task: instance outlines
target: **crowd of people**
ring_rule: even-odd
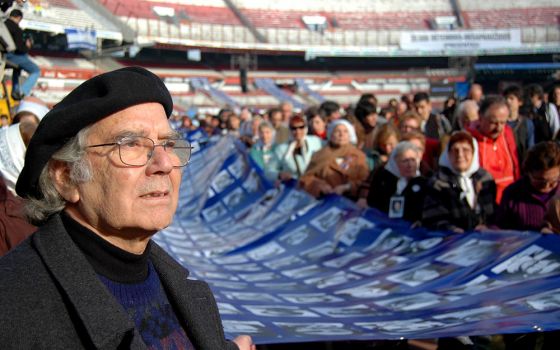
[[[560,233],[560,84],[553,85],[547,96],[540,85],[508,86],[501,95],[484,96],[480,85],[474,83],[466,99],[449,98],[437,112],[428,93],[422,92],[392,100],[382,108],[374,94],[363,94],[356,104],[345,109],[332,100],[299,112],[286,102],[261,114],[246,107],[238,111],[223,109],[218,115],[195,118],[172,115],[168,124],[164,117],[171,114],[170,96],[162,84],[153,89],[161,98],[148,106],[154,97],[146,94],[119,95],[127,109],[119,113],[108,99],[103,111],[84,109],[90,95],[77,98],[74,92],[51,111],[41,100],[31,96],[21,100],[11,123],[0,128],[0,224],[0,257],[19,245],[18,253],[0,261],[10,267],[20,253],[24,259],[49,252],[36,252],[25,238],[38,230],[31,238],[41,250],[39,239],[48,234],[55,219],[58,232],[67,231],[77,249],[85,253],[95,273],[78,258],[85,274],[97,274],[118,300],[120,284],[129,282],[113,275],[107,261],[118,264],[129,258],[130,246],[119,249],[121,243],[132,243],[117,235],[113,241],[114,222],[97,220],[120,220],[128,215],[126,203],[120,200],[128,195],[109,176],[116,171],[127,181],[122,171],[146,169],[146,179],[172,175],[173,195],[177,193],[177,170],[188,162],[190,147],[181,143],[195,134],[220,137],[229,134],[243,144],[248,156],[271,183],[293,182],[316,198],[334,195],[344,196],[363,208],[372,208],[393,219],[406,220],[413,226],[459,233],[472,230],[507,229]],[[166,135],[160,145],[141,133],[119,135],[115,142],[107,143],[106,133],[122,125],[109,120],[125,120],[132,126],[137,114],[125,112],[138,107],[157,109],[158,128],[175,136],[170,144]],[[96,93],[115,84],[127,84],[119,74],[142,81],[160,82],[145,70],[126,69],[90,80],[76,91]],[[85,172],[73,147],[83,147],[83,135],[97,135],[85,147],[91,157],[119,156],[109,162],[118,166],[104,164],[106,171]],[[104,205],[82,177],[95,176],[104,194],[116,200],[115,204]],[[142,277],[133,282],[144,288],[161,252],[152,255],[153,265],[142,263]],[[458,349],[458,338],[442,340],[439,349]],[[242,337],[235,340],[240,348],[255,349],[249,337]],[[152,151],[138,155],[129,148],[120,147],[130,139],[135,148]],[[21,195],[35,199],[26,202],[27,214],[23,216]],[[168,197],[168,190],[158,190],[148,196]],[[101,260],[87,254],[112,252]],[[17,271],[5,278],[15,278],[24,287]],[[162,146],[153,163],[148,160],[156,154],[156,146]],[[105,151],[105,147],[118,147],[118,153]],[[17,296],[10,290],[5,290],[7,299]],[[471,342],[483,344],[485,339],[472,338]],[[207,337],[180,340],[208,341]],[[49,172],[43,171],[45,162],[49,162]],[[65,127],[54,123],[55,115]],[[174,208],[167,208],[167,220]],[[524,341],[538,341],[530,337],[523,337]],[[177,334],[184,335],[179,327],[175,327]],[[50,124],[41,121],[49,115]],[[74,164],[69,170],[61,164]],[[150,228],[148,238],[157,230]],[[506,338],[516,345],[516,338]],[[67,315],[56,314],[66,321]],[[177,150],[165,156],[169,149]]]
[[[330,100],[296,113],[288,101],[259,114],[246,107],[237,112],[225,109],[215,116],[175,119],[176,128],[187,135],[200,130],[209,135],[233,135],[245,143],[250,157],[272,183],[296,181],[301,188],[318,198],[334,193],[356,201],[359,206],[375,208],[392,218],[408,220],[412,225],[457,232],[491,229],[512,229],[560,233],[560,146],[557,142],[560,138],[560,84],[553,84],[547,95],[539,84],[523,86],[512,85],[505,88],[501,94],[485,96],[481,84],[472,84],[468,96],[462,100],[451,96],[437,112],[429,94],[424,91],[390,100],[386,106],[381,106],[374,94],[363,94],[355,104],[345,109]]]

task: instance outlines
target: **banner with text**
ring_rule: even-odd
[[[201,148],[201,144],[194,142],[197,149],[189,166],[184,170],[179,207],[173,225],[156,235],[155,240],[192,272],[190,276],[208,281],[216,296],[227,335],[249,334],[259,344],[314,341],[451,337],[463,335],[545,331],[560,329],[560,237],[527,232],[493,232],[458,234],[410,228],[407,222],[391,220],[375,210],[361,210],[353,203],[336,195],[317,201],[291,184],[274,189],[231,138],[223,138]]]
[[[442,31],[420,31],[402,32],[400,36],[400,48],[403,50],[426,51],[467,51],[491,49],[500,49],[517,48],[521,47],[521,29],[497,29],[495,30],[464,30]]]

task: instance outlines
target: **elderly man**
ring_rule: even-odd
[[[499,96],[492,96],[485,99],[480,108],[480,119],[469,127],[468,130],[478,142],[479,148],[479,155],[480,165],[492,175],[496,183],[497,189],[496,202],[500,203],[503,191],[509,185],[519,178],[520,174],[519,163],[513,131],[507,124],[509,113],[508,105],[503,97]]]
[[[51,110],[41,122],[28,147],[24,167],[16,185],[17,194],[28,200],[28,217],[40,227],[37,232],[0,260],[0,306],[4,317],[0,317],[0,348],[123,349],[167,348],[188,349],[254,349],[249,336],[240,336],[232,342],[226,341],[215,301],[206,283],[187,279],[188,272],[150,239],[153,235],[170,224],[177,205],[181,168],[189,162],[191,147],[187,142],[176,137],[167,120],[172,111],[172,99],[162,81],[156,76],[142,68],[130,67],[103,74],[88,80],[73,91]]]

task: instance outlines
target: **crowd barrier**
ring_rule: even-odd
[[[257,344],[346,340],[431,338],[455,336],[549,331],[560,329],[560,237],[529,232],[495,231],[454,234],[423,229],[410,229],[406,222],[391,220],[373,209],[361,210],[354,203],[335,195],[317,201],[290,183],[277,188],[268,183],[233,138],[224,137],[204,145],[193,142],[197,150],[184,171],[178,211],[172,225],[155,236],[155,240],[191,271],[191,277],[207,281],[215,293],[227,335],[250,334]]]

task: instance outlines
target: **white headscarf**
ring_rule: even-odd
[[[336,126],[341,125],[341,124],[346,126],[348,130],[350,141],[353,145],[356,145],[358,141],[357,138],[354,126],[348,121],[344,119],[337,119],[335,120],[330,122],[327,129],[327,138],[329,141]]]
[[[11,192],[15,194],[15,185],[22,169],[23,168],[26,148],[19,129],[19,123],[11,125],[7,128],[0,130],[0,172],[5,181],[7,187]]]
[[[395,147],[391,153],[388,161],[386,165],[385,164],[385,169],[397,177],[398,177],[396,194],[399,196],[406,187],[408,182],[407,178],[402,176],[396,162],[396,158],[403,153],[408,150],[414,150],[417,154],[417,167],[416,176],[420,176],[419,168],[420,162],[420,158],[421,150],[413,143],[409,141],[400,141]]]
[[[458,176],[459,185],[470,207],[473,208],[476,204],[476,194],[471,176],[479,170],[480,166],[478,150],[478,144],[476,139],[472,138],[473,156],[471,164],[469,168],[464,172],[459,172],[453,168],[449,159],[449,145],[445,148],[440,157],[438,162],[439,166],[449,168],[452,172]]]
[[[21,112],[28,112],[33,114],[41,121],[42,119],[46,114],[49,110],[47,106],[28,100],[23,100],[19,105],[17,109],[16,114],[20,113]]]

